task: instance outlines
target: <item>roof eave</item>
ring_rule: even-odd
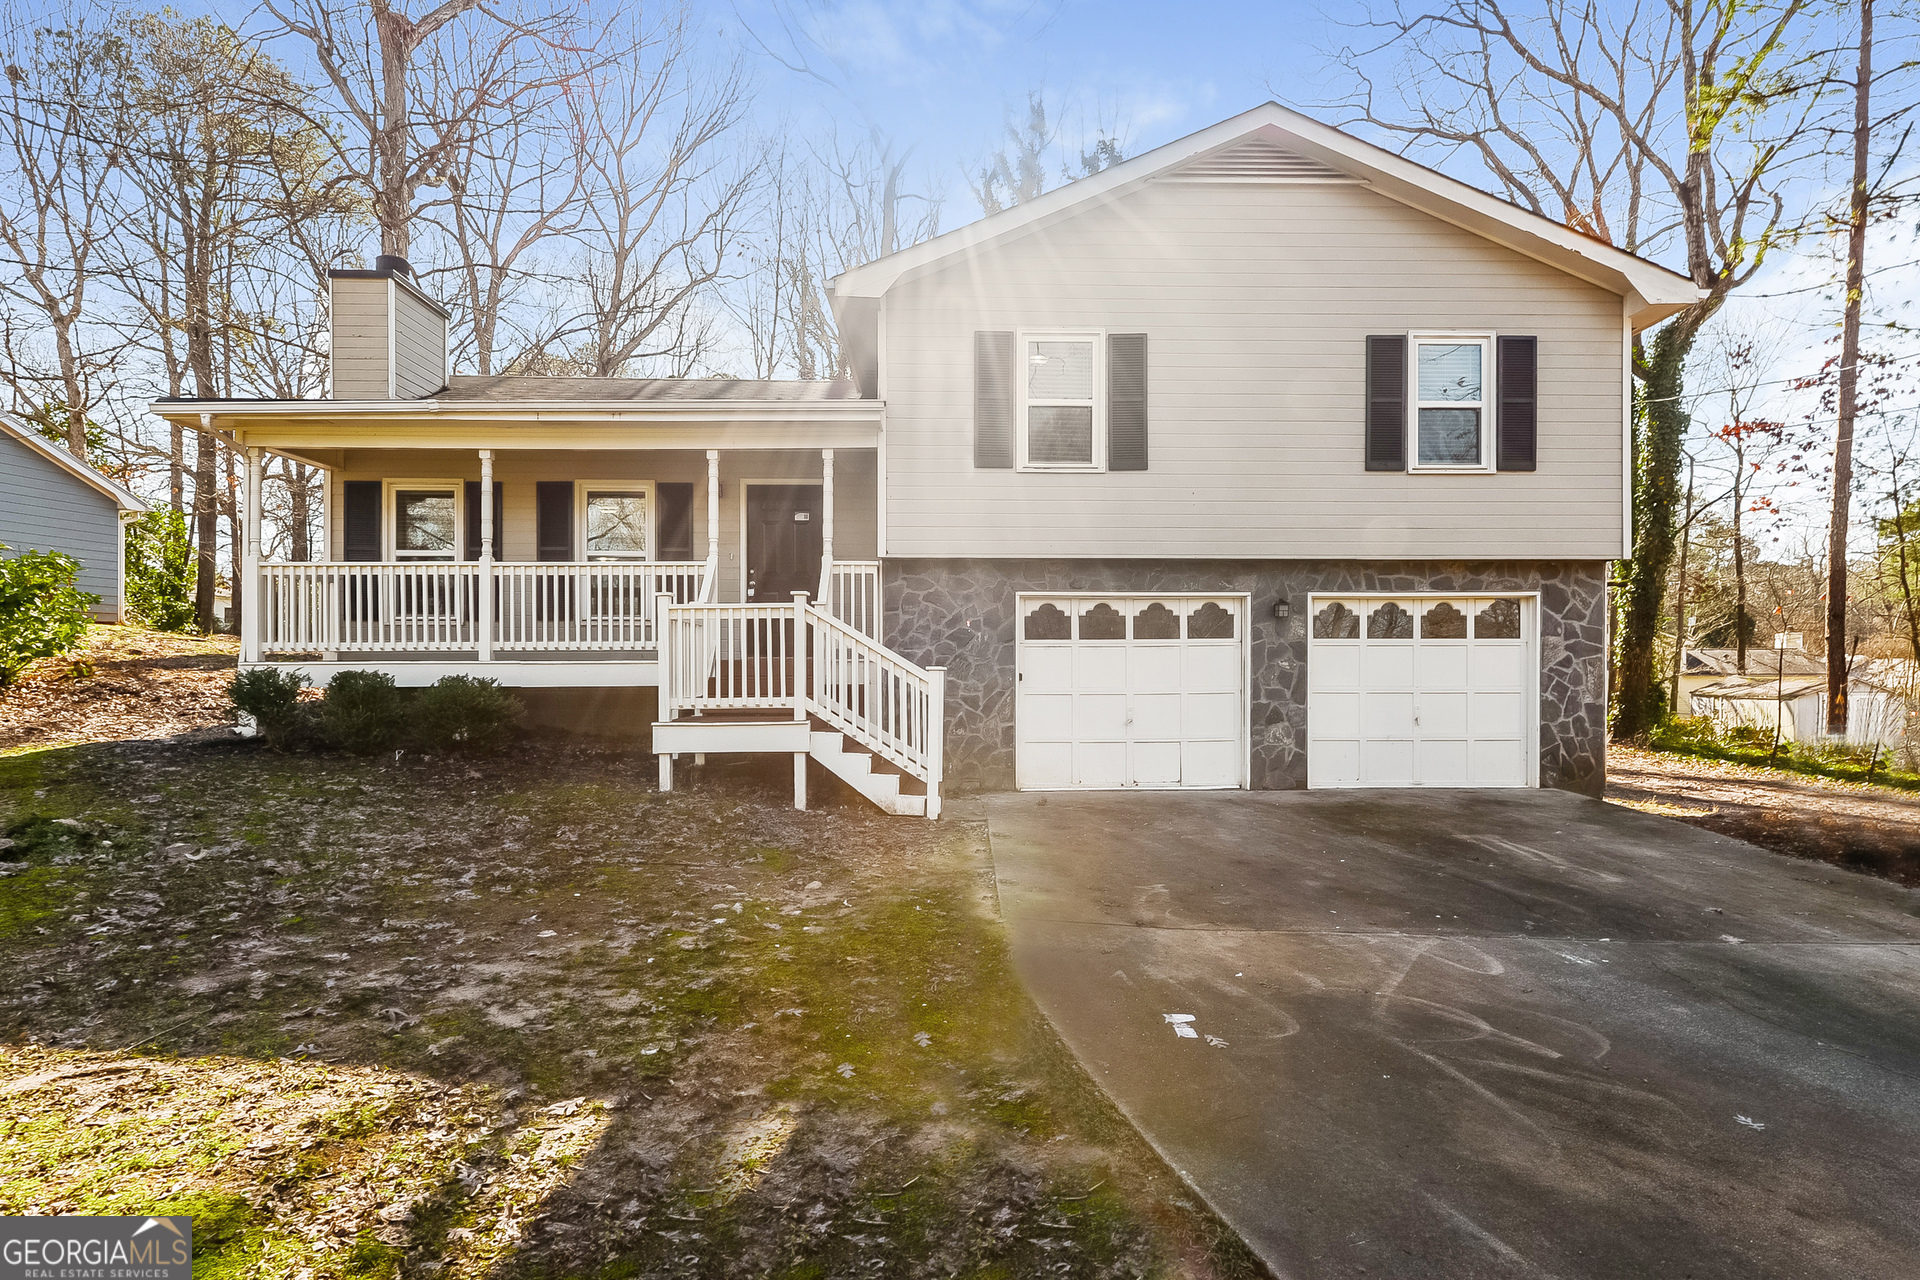
[[[95,469],[45,439],[12,414],[0,414],[0,423],[7,432],[51,462],[112,500],[123,511],[142,513],[150,511],[151,506],[129,490],[101,474]]]

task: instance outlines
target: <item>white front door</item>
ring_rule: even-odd
[[[1531,596],[1411,595],[1313,598],[1309,609],[1309,787],[1516,787],[1537,785],[1538,698],[1537,599]]]
[[[1221,788],[1244,786],[1248,716],[1245,689],[1246,597],[1160,594],[1093,596],[1019,596],[1016,701],[1016,785],[1023,789]]]

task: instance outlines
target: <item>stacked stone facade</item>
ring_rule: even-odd
[[[1607,676],[1607,585],[1605,562],[1106,561],[1036,560],[885,560],[883,567],[885,644],[922,666],[946,666],[946,782],[951,793],[1013,788],[1016,595],[1053,592],[1174,593],[1214,592],[1251,594],[1251,786],[1257,789],[1303,789],[1307,779],[1307,609],[1309,593],[1456,593],[1534,591],[1540,592],[1540,784],[1597,796],[1604,786]],[[1291,616],[1277,620],[1273,606],[1284,598]]]

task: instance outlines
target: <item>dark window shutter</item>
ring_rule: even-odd
[[[974,465],[978,468],[1012,468],[1015,464],[1014,381],[1015,372],[1014,333],[978,330],[974,336]]]
[[[1406,386],[1407,340],[1404,335],[1377,335],[1367,337],[1366,383],[1365,469],[1369,471],[1404,471],[1406,467],[1406,444],[1408,429]]]
[[[1108,471],[1143,471],[1148,469],[1147,358],[1147,336],[1143,334],[1113,334],[1108,338]]]
[[[382,481],[346,481],[343,485],[342,510],[343,553],[346,561],[378,561],[382,558],[381,525]]]
[[[537,526],[537,558],[541,561],[570,561],[574,559],[573,481],[543,481],[536,484]]]
[[[1535,471],[1537,455],[1537,338],[1533,336],[1502,336],[1498,338],[1497,365],[1498,396],[1496,438],[1497,469],[1501,471]]]
[[[480,481],[467,481],[464,486],[465,532],[464,559],[479,560],[482,536],[481,524]],[[503,482],[495,481],[493,485],[493,558],[497,561],[502,559],[501,549],[503,517]]]
[[[691,482],[656,483],[656,522],[658,545],[654,559],[664,561],[690,561],[695,559],[693,522],[694,486]]]

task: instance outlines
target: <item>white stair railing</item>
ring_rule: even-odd
[[[944,668],[923,669],[822,610],[808,609],[812,659],[808,709],[871,751],[927,784],[927,817],[938,817],[940,784],[943,774]]]
[[[823,566],[818,605],[833,617],[871,638],[879,639],[881,612],[880,566],[878,561],[826,561]]]
[[[927,786],[927,816],[938,817],[943,774],[944,668],[922,669],[850,625],[800,599],[791,604],[674,603],[662,597],[657,604],[660,616],[661,706],[663,718],[722,709],[786,710],[820,718],[855,742]]]

